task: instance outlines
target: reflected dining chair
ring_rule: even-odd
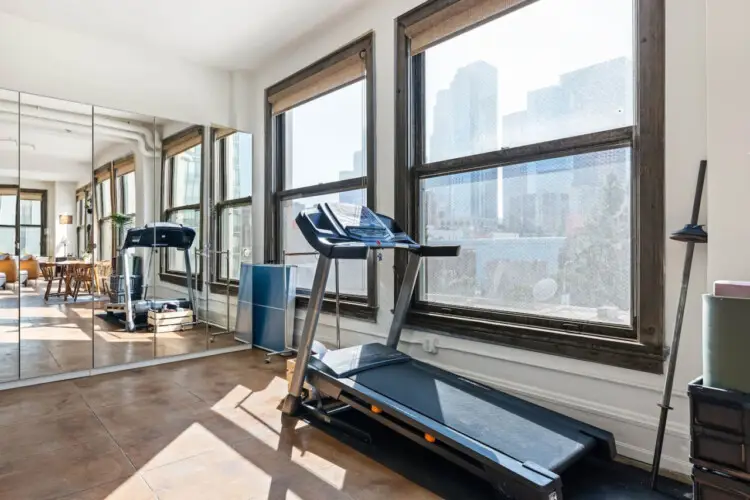
[[[81,293],[81,289],[83,288],[86,294],[91,295],[93,288],[93,266],[90,264],[80,263],[82,264],[73,264],[72,269],[73,299],[75,303]]]
[[[97,283],[97,293],[104,295],[109,295],[109,283],[112,272],[112,260],[103,260],[96,263],[95,276]]]
[[[64,279],[63,275],[56,272],[56,265],[53,263],[45,262],[40,264],[42,275],[47,284],[44,297],[44,301],[48,301],[51,296],[59,297],[65,294],[61,291]],[[52,294],[52,286],[56,281],[58,285],[56,293]]]

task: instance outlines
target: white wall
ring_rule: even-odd
[[[750,94],[747,89],[750,78],[750,31],[747,26],[747,21],[750,17],[750,2],[743,0],[707,1],[707,61],[708,143],[710,182],[708,183],[711,243],[709,248],[708,275],[710,282],[719,279],[739,279],[750,280],[750,233],[746,229],[745,217],[750,207],[747,189],[750,184]]]
[[[663,377],[619,368],[415,331],[405,331],[404,339],[412,355],[612,431],[622,455],[650,463],[655,436]],[[256,72],[251,82],[246,74],[234,73],[235,103],[253,102],[238,109],[236,124],[247,125],[257,139],[254,150],[254,199],[262,200],[265,193],[263,173],[263,89],[368,32],[374,31],[375,39],[377,210],[390,215],[394,210],[394,18],[421,2],[417,0],[380,0],[354,12],[345,22],[326,27],[276,57],[273,63]],[[706,12],[704,0],[667,0],[666,49],[667,53],[666,150],[666,227],[669,232],[688,222],[699,161],[706,156],[705,22]],[[688,473],[688,410],[685,392],[687,382],[700,374],[700,295],[706,288],[706,248],[697,248],[674,392],[674,406],[667,432],[663,461],[664,468]],[[378,323],[374,324],[342,319],[342,342],[346,345],[385,337],[390,320],[393,294],[392,256],[387,254],[380,264],[378,285],[380,308]],[[670,340],[679,288],[684,246],[667,240],[666,233],[666,337]],[[255,261],[262,260],[263,238],[263,204],[256,202],[253,208]],[[333,340],[333,316],[323,314],[318,334],[323,339]],[[428,337],[434,337],[439,348],[437,354],[427,354],[420,345]],[[240,81],[244,89],[236,89]]]
[[[157,116],[197,123],[228,123],[230,84],[229,72],[206,68],[165,57],[153,51],[134,49],[125,41],[118,43],[92,38],[6,14],[0,12],[0,87]]]

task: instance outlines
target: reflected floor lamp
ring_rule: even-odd
[[[72,225],[73,221],[73,216],[69,214],[59,214],[58,224],[63,226]],[[64,248],[64,257],[67,258],[68,254],[67,250],[68,240],[67,234],[68,232],[66,227],[65,229],[65,235],[62,241]]]

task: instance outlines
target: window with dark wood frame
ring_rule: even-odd
[[[252,187],[252,167],[244,172],[235,171],[242,168],[243,159],[252,165],[252,135],[231,129],[217,128],[212,130],[213,138],[213,170],[211,191],[214,198],[212,214],[212,240],[218,252],[227,251],[225,233],[230,230],[224,226],[228,223],[223,219],[230,219],[234,222],[241,221],[241,232],[251,232]],[[236,294],[236,288],[239,282],[239,266],[241,261],[248,260],[249,256],[241,255],[236,252],[230,256],[230,266],[236,266],[236,272],[232,271],[228,275],[226,254],[217,253],[212,260],[212,291],[216,293],[226,293],[227,278],[230,284],[230,294]],[[250,248],[251,242],[245,241],[240,248]],[[235,169],[230,175],[229,168]],[[249,182],[241,180],[250,178]]]
[[[407,320],[413,326],[451,335],[658,373],[664,369],[664,0],[632,0],[632,16],[614,19],[632,27],[632,60],[593,62],[585,70],[561,75],[559,81],[524,89],[524,73],[537,71],[533,65],[546,61],[555,64],[555,51],[565,47],[565,36],[576,31],[571,25],[561,31],[554,47],[543,47],[539,60],[513,59],[512,47],[501,44],[477,47],[477,50],[511,51],[507,66],[495,68],[487,63],[466,65],[455,71],[452,79],[427,65],[439,65],[441,57],[465,58],[459,49],[461,36],[482,40],[479,30],[504,30],[517,38],[509,40],[518,47],[543,43],[534,38],[533,29],[522,29],[516,21],[535,16],[548,18],[538,28],[557,32],[556,24],[565,25],[550,7],[564,8],[550,0],[431,0],[397,19],[396,182],[395,183],[396,218],[408,232],[422,241],[462,242],[461,266],[474,266],[457,274],[456,265],[440,261],[423,267]],[[623,301],[630,305],[624,313],[604,311],[603,317],[560,312],[565,291],[555,279],[571,264],[540,257],[535,262],[518,264],[519,257],[496,257],[491,263],[484,248],[540,254],[566,242],[556,235],[587,223],[562,216],[573,210],[561,187],[545,188],[543,174],[568,168],[568,181],[577,186],[598,186],[584,176],[606,162],[629,165],[617,178],[624,184],[621,206],[629,206],[629,213],[615,213],[607,227],[620,223],[628,239],[619,256],[627,255],[627,287]],[[624,110],[612,109],[612,113],[627,113],[632,104],[632,117],[608,116],[600,127],[597,117],[585,114],[594,99],[606,99],[613,86],[631,86]],[[483,107],[495,112],[521,90],[528,91],[524,108],[503,116],[503,124],[484,118]],[[597,188],[575,192],[580,207],[615,190],[612,175]],[[597,63],[629,70],[622,81],[592,80]],[[579,113],[580,122],[560,120],[552,129],[544,122],[567,106]],[[506,304],[525,296],[555,306],[515,309]],[[440,292],[451,287],[475,290],[476,296],[461,299]],[[490,305],[484,294],[492,295],[499,285],[509,299],[502,305]],[[476,89],[501,78],[509,92]],[[405,271],[405,259],[397,258],[396,291]],[[535,286],[513,290],[514,281],[526,279]],[[442,269],[447,285],[430,287]],[[463,134],[485,135],[479,141],[467,142]],[[467,106],[480,111],[463,122]],[[514,207],[514,197],[535,191]],[[535,234],[536,241],[524,241],[524,233]],[[485,214],[476,199],[492,207]],[[597,280],[625,279],[599,274]],[[592,168],[578,176],[581,164]],[[476,234],[491,235],[479,243]],[[500,141],[496,129],[503,127]],[[426,94],[432,92],[429,107]]]
[[[373,53],[372,36],[368,35],[316,62],[266,90],[265,154],[267,195],[265,202],[265,262],[298,264],[298,280],[302,280],[300,269],[304,261],[306,271],[314,268],[314,257],[289,255],[285,250],[284,234],[290,238],[301,235],[294,233],[293,220],[299,210],[308,204],[337,195],[340,201],[364,204],[375,209],[375,131]],[[325,165],[316,166],[318,179],[309,179],[297,184],[292,158],[294,150],[292,144],[300,142],[300,138],[293,139],[294,117],[315,107],[325,107],[327,123],[335,123],[348,131],[355,125],[341,122],[339,99],[347,93],[361,92],[361,118],[363,129],[360,148],[348,161],[355,164],[354,171],[340,172],[337,178],[320,179],[321,175],[331,176]],[[362,293],[348,293],[342,284],[340,311],[342,315],[374,321],[377,313],[377,268],[373,256],[367,262],[341,261],[341,276],[352,274],[343,266],[361,265],[356,282]],[[330,280],[322,309],[327,312],[335,312],[335,299]],[[298,283],[297,305],[307,307],[309,290]],[[308,246],[302,241],[295,241],[300,248]]]
[[[95,212],[97,220],[98,236],[96,253],[94,258],[100,260],[110,260],[115,257],[115,237],[112,225],[112,216],[115,210],[116,196],[115,187],[113,183],[113,164],[110,162],[94,170],[94,174],[95,182],[94,186],[95,192]],[[109,249],[108,255],[104,255],[105,247],[105,238]]]
[[[91,218],[92,217],[86,205],[91,202],[91,184],[88,184],[76,190],[76,248],[78,257],[82,258],[83,254],[91,252],[90,230]]]
[[[113,212],[130,217],[130,221],[121,228],[117,228],[113,227],[113,253],[117,254],[117,250],[120,246],[126,230],[134,225],[137,208],[136,196],[135,165],[135,160],[133,154],[113,162],[114,183],[113,190],[114,197],[112,202]]]
[[[17,185],[0,185],[0,196],[12,198],[13,210],[5,214],[13,216],[13,223],[8,220],[0,221],[0,230],[12,232],[12,246],[0,250],[5,253],[16,254],[15,242],[20,243],[18,248],[22,255],[30,246],[26,240],[29,235],[26,230],[37,230],[39,239],[35,239],[34,246],[38,247],[38,252],[29,252],[37,257],[46,255],[47,247],[46,243],[47,221],[47,191],[34,189],[19,189]],[[31,206],[29,210],[24,210],[22,206],[23,202],[38,202],[38,220],[34,215],[36,211]]]
[[[180,132],[164,140],[162,150],[162,220],[187,225],[196,229],[196,239],[193,247],[200,246],[203,215],[203,156],[205,152],[203,146],[203,126],[194,126]],[[183,253],[167,249],[161,264],[160,278],[165,281],[180,285],[186,285]],[[195,259],[191,252],[192,275],[197,278],[197,290],[202,290],[202,259]],[[190,163],[197,164],[197,173],[198,183],[190,183]],[[185,164],[178,164],[181,155],[187,155]],[[179,173],[179,169],[186,170]]]

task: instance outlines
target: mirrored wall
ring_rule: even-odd
[[[252,136],[226,128],[212,127],[0,89],[0,347],[0,383],[58,375],[240,346],[234,335],[235,299],[242,262],[252,262],[251,219]]]

